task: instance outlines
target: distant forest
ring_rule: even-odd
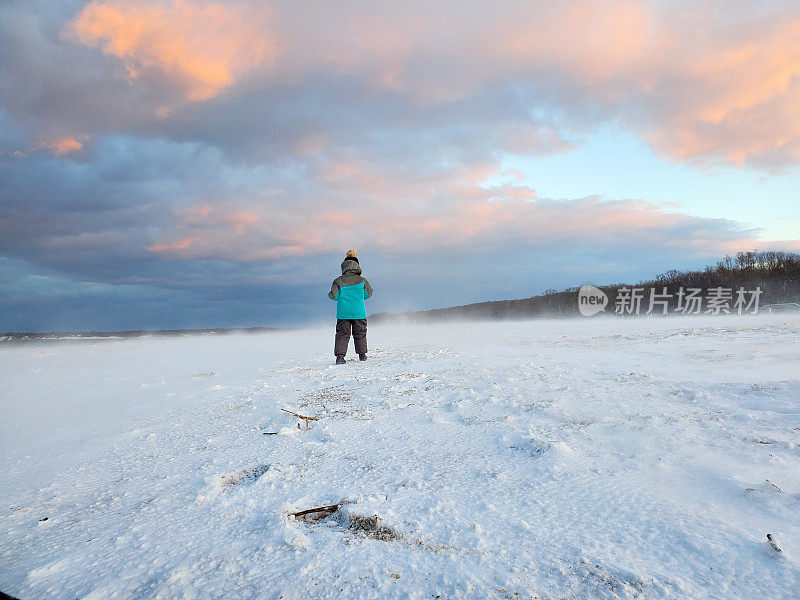
[[[618,299],[624,304],[623,296],[630,297],[634,289],[641,290],[641,316],[649,310],[651,292],[660,300],[653,314],[680,314],[680,308],[685,308],[687,295],[694,293],[705,300],[712,296],[728,298],[729,302],[720,309],[713,310],[704,302],[698,310],[699,314],[737,312],[735,305],[740,288],[744,289],[748,301],[752,299],[749,293],[760,287],[759,307],[779,303],[800,302],[800,254],[780,251],[751,251],[737,253],[735,257],[727,256],[714,265],[698,271],[686,271],[670,270],[650,280],[633,284],[617,284],[597,286],[610,298],[604,314],[617,314]],[[425,311],[408,312],[399,314],[379,313],[369,317],[374,321],[388,320],[400,317],[420,320],[529,318],[534,317],[570,317],[579,315],[578,300],[579,286],[560,291],[548,290],[543,294],[523,299],[484,302]],[[751,307],[746,312],[753,312]]]

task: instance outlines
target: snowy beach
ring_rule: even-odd
[[[272,333],[0,344],[0,501],[0,590],[24,600],[59,598],[267,599],[348,598],[642,598],[797,599],[800,577],[800,315],[581,320],[369,326],[370,360],[361,364],[350,351],[347,365],[333,366],[333,327]],[[292,513],[331,504],[339,507],[303,520]],[[285,410],[316,418],[305,422]]]

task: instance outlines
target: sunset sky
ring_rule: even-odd
[[[327,293],[346,249],[356,248],[375,291],[369,312],[429,308],[484,300],[528,297],[549,288],[645,279],[671,268],[699,267],[741,249],[800,250],[800,6],[796,0],[758,2],[706,0],[674,1],[451,2],[114,0],[0,1],[0,331],[166,328],[297,324],[335,318]]]

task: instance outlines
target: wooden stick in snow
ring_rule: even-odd
[[[307,520],[315,521],[321,518],[329,516],[335,512],[340,508],[341,504],[336,504],[334,505],[325,506],[305,510],[297,512],[291,514],[293,517]],[[312,517],[307,516],[315,513],[320,513],[318,516]]]
[[[314,421],[318,420],[318,417],[306,416],[302,415],[286,409],[281,409],[281,410],[290,414],[305,421],[307,431],[309,428],[309,421]],[[299,429],[299,422],[298,427]]]

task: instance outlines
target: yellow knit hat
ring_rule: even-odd
[[[346,252],[346,258],[355,258],[357,257],[356,250],[352,249],[351,249]]]

